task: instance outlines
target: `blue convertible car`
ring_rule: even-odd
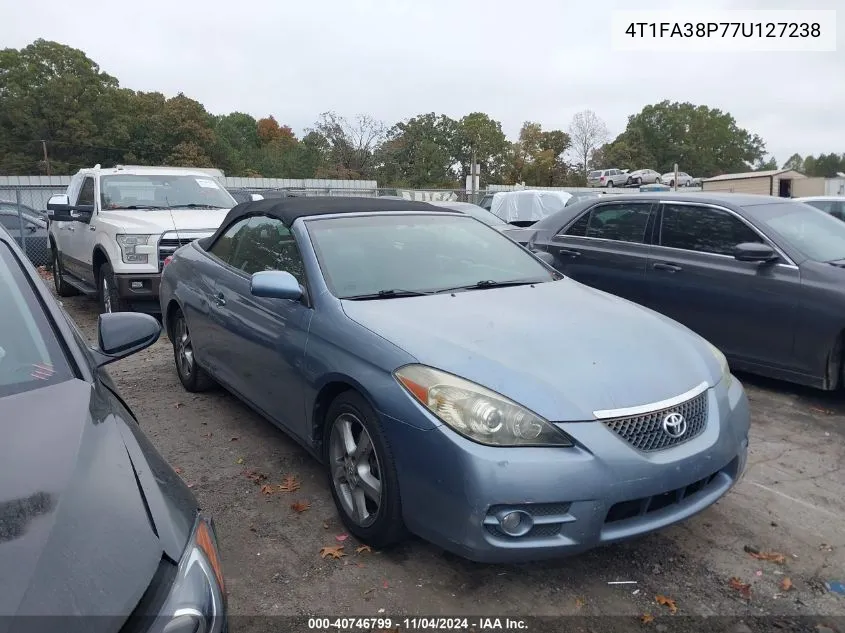
[[[290,434],[326,465],[332,493],[345,526],[360,540],[380,548],[400,541],[406,529],[448,550],[477,561],[522,561],[572,553],[647,533],[692,516],[718,500],[736,483],[746,464],[750,412],[744,390],[717,349],[685,327],[650,310],[566,278],[535,255],[474,218],[420,202],[355,198],[286,198],[243,203],[232,209],[216,234],[179,248],[165,268],[161,284],[162,310],[181,382],[191,392],[219,383]]]

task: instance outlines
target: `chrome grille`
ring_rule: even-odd
[[[189,239],[183,238],[182,239],[176,238],[168,238],[159,240],[158,253],[159,265],[160,269],[165,259],[176,251],[180,247],[193,241],[193,238]]]
[[[638,450],[645,452],[661,450],[673,447],[695,438],[703,431],[706,425],[708,409],[707,391],[698,395],[680,404],[655,411],[627,417],[616,418],[602,421],[608,428]],[[663,430],[663,421],[667,414],[674,412],[680,413],[686,421],[686,432],[679,437],[673,437]]]

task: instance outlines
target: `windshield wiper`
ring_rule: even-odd
[[[539,283],[543,283],[543,280],[514,280],[504,281],[482,280],[475,283],[451,288],[447,288],[436,291],[438,293],[444,293],[459,290],[468,290],[505,287],[527,285],[531,285]]]
[[[353,300],[370,300],[377,299],[398,298],[416,296],[425,296],[435,294],[431,292],[396,289],[383,289],[375,293],[371,293],[345,297],[342,299]]]
[[[166,209],[170,207],[159,205],[131,205],[129,206],[125,206],[111,207],[107,210],[135,210],[158,209]]]
[[[207,209],[223,209],[227,207],[205,204],[191,203],[189,204],[185,204],[173,205],[168,208],[172,209],[185,208],[200,209],[198,208]]]

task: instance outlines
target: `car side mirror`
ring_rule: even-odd
[[[253,274],[251,280],[250,291],[253,296],[278,299],[297,300],[301,299],[303,292],[298,282],[294,276],[288,272],[284,271],[261,271]]]
[[[159,321],[154,317],[148,314],[129,312],[100,314],[98,321],[98,346],[94,350],[98,367],[108,364],[136,353],[154,344],[158,339],[162,329]]]
[[[554,267],[555,262],[555,258],[553,254],[547,251],[532,251],[535,256],[536,257],[548,265]]]
[[[780,258],[773,248],[765,244],[749,242],[738,244],[734,249],[734,256],[738,261],[753,262],[771,262]]]
[[[51,196],[47,204],[48,217],[52,220],[61,222],[66,221],[73,221],[73,219],[70,215],[71,207],[68,196],[63,194]]]

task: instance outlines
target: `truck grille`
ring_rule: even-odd
[[[166,258],[174,253],[179,248],[195,240],[213,235],[214,230],[208,230],[204,231],[189,231],[176,233],[170,232],[163,234],[158,243],[158,258],[159,270],[163,270],[163,263]]]
[[[698,395],[678,405],[634,416],[603,420],[605,426],[638,450],[648,452],[671,448],[697,437],[705,429],[708,411],[707,391]],[[670,413],[677,413],[683,416],[686,423],[686,431],[678,437],[674,437],[664,430],[664,420]]]

